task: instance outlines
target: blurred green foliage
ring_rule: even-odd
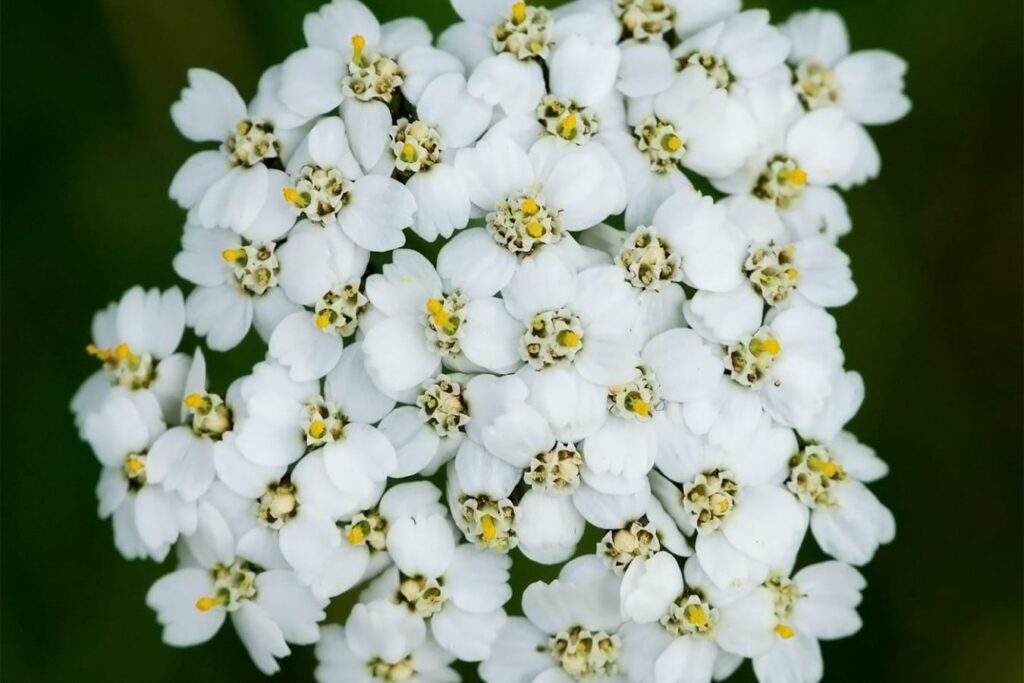
[[[93,492],[99,465],[76,437],[66,406],[75,388],[94,367],[84,352],[92,313],[135,283],[165,287],[176,283],[171,264],[184,216],[165,196],[169,180],[194,147],[175,132],[167,113],[191,66],[215,68],[251,95],[261,70],[301,46],[301,18],[318,0],[80,0],[2,4],[2,312],[2,636],[2,679],[13,683],[117,681],[188,682],[261,680],[229,627],[206,646],[180,651],[161,645],[158,626],[143,601],[148,585],[169,567],[121,560],[112,545],[109,524],[96,519]],[[938,3],[928,0],[830,0],[847,18],[855,48],[887,47],[908,58],[914,113],[902,123],[873,131],[885,163],[881,179],[848,195],[856,230],[843,244],[852,257],[861,295],[837,314],[849,366],[865,374],[869,398],[852,428],[891,463],[892,474],[875,489],[898,517],[899,537],[865,570],[870,584],[861,611],[867,627],[856,637],[825,646],[826,681],[1010,682],[1022,679],[1021,198],[1022,102],[1021,6],[1004,0]],[[454,19],[445,1],[369,0],[382,17],[417,14],[439,29]],[[211,355],[215,386],[245,372],[259,348],[250,338],[243,352]],[[311,647],[284,661],[280,680],[310,680],[313,662]],[[809,5],[806,0],[759,1],[779,18]],[[528,567],[524,560],[518,581],[552,577],[552,569]],[[737,680],[753,680],[748,666]]]

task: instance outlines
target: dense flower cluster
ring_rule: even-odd
[[[99,515],[112,518],[116,546],[125,557],[162,560],[175,548],[179,566],[154,584],[146,597],[172,646],[194,645],[210,639],[228,617],[258,668],[270,674],[293,645],[317,644],[320,683],[460,680],[451,663],[470,660],[488,683],[571,682],[701,683],[726,677],[749,657],[761,683],[813,683],[823,677],[819,642],[857,632],[863,566],[894,534],[894,518],[865,485],[886,474],[886,465],[844,428],[863,402],[862,378],[846,369],[831,309],[855,296],[848,258],[836,244],[852,227],[840,191],[877,176],[880,160],[866,126],[889,123],[908,113],[902,60],[884,51],[850,51],[845,26],[834,12],[809,11],[772,26],[765,10],[741,11],[739,0],[578,0],[553,10],[510,0],[451,0],[462,20],[435,39],[417,18],[381,23],[359,0],[336,0],[304,18],[306,46],[266,72],[251,103],[215,72],[193,69],[171,116],[185,137],[208,146],[185,161],[169,191],[188,216],[174,268],[192,292],[133,289],[96,315],[88,351],[102,365],[72,400],[77,426],[102,463]],[[232,350],[254,327],[267,346],[266,358],[228,387],[208,386],[204,353],[178,351],[186,325],[216,351]],[[509,581],[513,558],[562,566],[556,581],[535,583],[514,600]],[[344,624],[323,624],[329,600],[353,589],[363,592]],[[830,560],[794,569],[807,529]]]

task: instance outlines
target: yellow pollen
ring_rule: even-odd
[[[536,41],[529,45],[531,52],[536,53],[540,53],[543,48],[543,43]]]
[[[322,420],[315,420],[310,425],[308,429],[308,434],[315,439],[320,439],[326,432],[326,426]]]
[[[679,136],[675,135],[670,135],[665,142],[665,145],[667,149],[673,152],[677,152],[681,150],[683,146],[683,140]]]
[[[183,402],[185,406],[194,410],[203,406],[204,402],[204,398],[198,393],[191,393],[184,398]]]
[[[359,62],[362,58],[362,53],[366,46],[366,38],[360,34],[352,35],[351,42],[353,49],[353,61]]]
[[[781,624],[775,626],[774,630],[782,639],[787,640],[791,638],[795,635],[793,629],[788,626]]]
[[[226,249],[222,251],[222,259],[229,262],[239,261],[245,257],[245,251],[242,249]]]
[[[443,301],[433,298],[429,298],[426,303],[426,308],[431,317],[434,324],[440,327],[446,327],[450,321],[450,316],[444,309]]]
[[[365,539],[365,535],[361,527],[357,525],[351,529],[347,536],[348,543],[352,545],[357,545],[362,543]]]
[[[580,335],[572,331],[567,330],[562,332],[558,336],[558,343],[566,347],[575,347],[579,345],[580,341]]]
[[[329,310],[325,310],[315,316],[315,323],[319,329],[326,329],[330,325],[331,321],[331,314]]]
[[[195,604],[196,609],[202,612],[206,612],[216,606],[225,603],[225,597],[220,596],[215,598],[211,597],[201,597]]]
[[[803,169],[797,168],[790,171],[789,170],[781,172],[780,175],[782,179],[794,185],[801,187],[805,185],[807,181],[807,173]]]
[[[643,400],[637,399],[632,402],[632,411],[640,416],[645,417],[650,414],[650,404]]]
[[[411,162],[415,160],[416,156],[415,146],[408,142],[403,145],[401,155],[402,160],[406,162]]]
[[[129,360],[136,363],[138,359],[131,351],[127,344],[121,343],[116,346],[114,350],[115,357],[120,361]]]
[[[521,201],[520,208],[523,213],[529,216],[536,215],[540,210],[538,203],[533,198],[527,197]]]
[[[287,187],[282,190],[283,197],[286,201],[292,204],[298,205],[298,204],[302,203],[303,199],[302,195],[296,188]]]
[[[577,126],[577,119],[575,115],[571,113],[563,120],[562,125],[563,134],[567,136],[572,134],[575,130]]]
[[[539,238],[544,234],[544,230],[542,224],[536,221],[533,221],[526,226],[526,231],[529,236],[535,239]]]
[[[526,18],[527,10],[525,2],[516,2],[512,7],[512,17],[517,24],[522,23]]]
[[[831,462],[826,461],[812,455],[808,459],[807,463],[810,469],[820,472],[823,475],[828,478],[833,478],[838,474],[839,470],[838,466]]]
[[[781,352],[781,347],[778,341],[774,337],[770,337],[762,341],[762,349],[772,356],[776,356]]]
[[[137,474],[144,469],[144,465],[141,460],[134,456],[133,456],[128,459],[126,463],[126,467],[130,473],[133,475]]]
[[[699,627],[707,625],[708,621],[708,617],[703,608],[698,605],[689,605],[685,611],[685,616],[688,623]]]
[[[489,516],[484,516],[481,520],[481,528],[482,526],[481,535],[483,540],[489,543],[495,540],[497,533],[497,528],[493,519]]]

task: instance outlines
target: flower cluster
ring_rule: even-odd
[[[462,20],[436,38],[417,18],[380,23],[359,0],[335,0],[304,19],[306,46],[266,72],[249,104],[222,76],[196,68],[170,114],[185,137],[209,146],[186,160],[169,191],[188,216],[174,267],[192,291],[132,289],[95,316],[89,353],[102,365],[72,400],[77,426],[104,467],[97,490],[101,518],[112,517],[115,544],[124,557],[163,560],[175,547],[178,567],[155,583],[146,597],[172,646],[190,646],[209,640],[229,617],[258,669],[271,674],[293,645],[317,644],[319,682],[459,681],[453,661],[477,662],[487,683],[568,682],[704,683],[726,677],[749,657],[761,683],[813,683],[823,676],[819,642],[857,632],[863,566],[894,534],[894,518],[866,486],[886,474],[886,465],[844,428],[864,399],[861,377],[846,369],[831,309],[855,297],[848,259],[836,242],[852,228],[840,191],[877,176],[881,161],[866,127],[895,121],[908,112],[902,60],[882,50],[850,52],[844,23],[834,12],[809,11],[772,26],[767,10],[741,11],[739,0],[577,0],[554,10],[511,0],[451,0]],[[229,386],[210,388],[202,350],[178,351],[186,325],[214,351],[232,350],[254,327],[266,345],[266,357]],[[513,601],[512,558],[561,567],[557,580],[535,583]],[[354,589],[362,593],[344,625],[324,623],[329,600]],[[808,530],[828,561],[793,569]]]

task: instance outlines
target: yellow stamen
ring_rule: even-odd
[[[780,344],[774,337],[770,337],[762,341],[762,348],[768,353],[773,356],[777,356],[781,350]]]
[[[319,329],[326,329],[330,325],[331,321],[331,313],[329,310],[325,310],[316,315],[315,319],[315,323]]]
[[[557,340],[560,345],[571,348],[579,345],[580,341],[580,335],[570,330],[566,330],[559,333]]]
[[[805,185],[807,181],[807,173],[803,169],[797,168],[796,169],[784,171],[780,173],[781,178],[791,184],[801,187]]]
[[[683,146],[683,140],[679,136],[675,135],[670,135],[666,140],[664,144],[668,150],[673,152],[677,152],[681,150]]]
[[[303,203],[303,196],[296,188],[287,187],[282,190],[283,198],[288,202],[295,205],[299,205]]]
[[[686,620],[692,625],[698,626],[698,627],[707,625],[708,621],[708,616],[700,605],[688,605],[685,611]]]
[[[632,411],[638,415],[645,417],[649,416],[651,407],[649,403],[640,399],[637,399],[632,402]]]
[[[239,261],[245,257],[245,251],[242,249],[224,249],[221,254],[224,261],[231,262]]]
[[[197,393],[191,393],[185,397],[183,402],[185,406],[194,410],[198,409],[203,406],[205,401],[201,394]]]
[[[226,598],[222,596],[215,597],[217,598],[209,597],[201,597],[195,604],[196,609],[202,612],[206,612],[218,605],[224,604],[226,602]]]
[[[530,48],[531,52],[536,53],[540,53],[543,49],[544,45],[540,42],[536,41],[530,44]]]
[[[521,201],[520,208],[522,212],[528,216],[536,215],[540,209],[539,205],[533,198],[527,197]]]
[[[834,478],[839,471],[839,468],[833,463],[812,455],[807,460],[808,467],[812,470],[819,472],[828,478]]]
[[[132,456],[127,460],[126,464],[126,468],[130,474],[135,475],[144,469],[144,463],[136,457]]]
[[[789,280],[794,281],[799,277],[799,271],[795,268],[790,268],[785,271],[786,276]]]
[[[483,540],[489,543],[495,540],[497,533],[497,528],[492,517],[488,516],[484,516],[481,520],[481,535]]]
[[[563,136],[569,137],[574,133],[577,126],[577,117],[571,113],[562,121],[562,128]]]
[[[355,525],[350,531],[347,536],[348,543],[355,545],[361,544],[365,540],[365,535],[360,525]]]
[[[539,238],[544,234],[544,230],[542,224],[536,221],[533,221],[526,226],[526,231],[529,236],[535,239]]]
[[[351,42],[353,49],[353,61],[357,62],[361,61],[363,52],[366,46],[366,38],[360,34],[352,35]]]
[[[408,142],[403,145],[401,153],[401,157],[404,162],[410,163],[416,159],[416,153],[415,146]]]
[[[787,640],[791,638],[795,635],[793,629],[788,626],[781,624],[775,626],[774,630],[782,639]]]
[[[115,357],[120,361],[127,360],[137,360],[137,357],[131,351],[127,344],[121,343],[116,346],[114,350]]]
[[[526,18],[527,9],[525,2],[516,2],[512,7],[512,17],[516,24],[522,23]]]
[[[431,315],[432,320],[437,327],[446,327],[450,321],[450,316],[444,309],[444,305],[442,301],[434,298],[429,298],[426,303],[426,309]]]
[[[315,439],[320,439],[326,432],[326,426],[324,422],[320,420],[315,420],[310,425],[308,429],[308,434]]]

